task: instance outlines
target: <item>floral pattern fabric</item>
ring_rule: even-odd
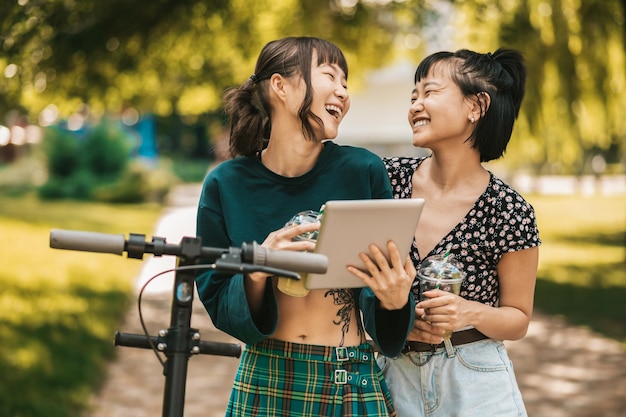
[[[461,288],[460,296],[466,299],[477,301],[495,307],[499,299],[499,281],[496,267],[501,257],[506,253],[527,249],[541,244],[537,227],[534,209],[520,194],[489,171],[490,180],[486,189],[478,198],[467,214],[448,234],[444,236],[428,255],[421,258],[414,240],[410,253],[411,258],[417,268],[423,259],[433,255],[444,253],[449,246],[453,255],[463,266],[466,276]],[[393,157],[384,159],[391,182],[394,198],[412,198],[412,176],[426,157]],[[419,298],[417,279],[413,285],[413,293]]]

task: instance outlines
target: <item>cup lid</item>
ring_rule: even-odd
[[[460,262],[454,259],[452,255],[445,257],[441,255],[434,255],[429,257],[423,261],[418,271],[419,275],[432,278],[443,279],[462,279],[465,277],[465,273],[462,269]]]

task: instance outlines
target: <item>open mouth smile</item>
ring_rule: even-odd
[[[329,105],[325,106],[326,111],[332,116],[338,119],[340,118],[342,114],[342,110],[337,106],[333,105]]]

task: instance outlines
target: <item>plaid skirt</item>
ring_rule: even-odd
[[[366,343],[357,346],[337,347],[300,344],[268,339],[253,345],[247,345],[243,352],[226,413],[227,416],[262,416],[267,417],[290,416],[341,416],[345,417],[368,416],[396,416],[390,394],[380,369],[377,364],[372,347]]]

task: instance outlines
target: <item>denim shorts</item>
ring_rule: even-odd
[[[413,352],[403,353],[393,359],[380,355],[377,360],[389,387],[398,417],[527,417],[526,411],[506,349],[502,342],[488,339],[454,347],[450,353],[444,347],[433,352]]]

